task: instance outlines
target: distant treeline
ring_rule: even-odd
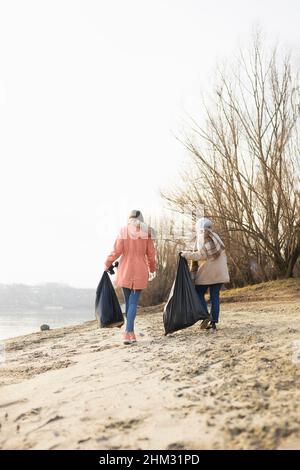
[[[4,285],[0,283],[0,309],[42,309],[48,307],[62,307],[68,309],[94,309],[95,289],[75,288],[64,284],[54,283],[48,283],[44,284],[32,286],[21,284]]]

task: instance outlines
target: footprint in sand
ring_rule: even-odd
[[[86,442],[92,439],[90,438],[92,437],[86,437],[88,438],[81,439],[76,442],[79,444],[81,444]]]
[[[0,404],[0,409],[3,408],[17,404],[25,403],[29,400],[25,399],[20,399],[22,400],[17,400],[9,402],[3,403],[5,404]],[[8,415],[6,412],[5,418],[7,414],[8,417]]]
[[[44,425],[47,425],[53,422],[63,419],[65,417],[58,415],[54,416],[54,417],[49,419]]]
[[[20,414],[15,420],[16,423],[17,421],[32,417],[33,416],[38,416],[40,413],[42,409],[42,408],[38,407],[40,408],[34,408],[27,412],[23,413]]]
[[[106,436],[102,435],[104,436],[98,437],[94,440],[96,440],[96,442],[100,442],[109,440],[109,438],[110,437]]]
[[[114,421],[109,424],[105,425],[105,429],[119,429],[117,430],[126,429],[130,429],[137,426],[143,422],[143,419],[129,419],[131,420],[126,420]]]
[[[183,442],[181,440],[180,442],[176,442],[169,444],[166,448],[166,450],[181,450],[190,448]]]

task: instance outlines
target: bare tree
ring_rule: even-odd
[[[291,276],[300,254],[299,121],[299,81],[297,72],[293,71],[292,60],[288,55],[283,57],[276,47],[270,53],[257,34],[249,51],[241,52],[236,62],[230,65],[230,71],[218,70],[217,85],[213,93],[212,103],[204,105],[206,122],[203,126],[191,118],[189,134],[182,141],[193,157],[192,170],[185,176],[185,188],[162,194],[172,206],[181,207],[184,203],[191,210],[204,202],[206,214],[214,219],[226,238],[232,268],[238,270],[241,257],[248,265],[248,281],[251,281],[251,267],[255,265],[262,279]]]

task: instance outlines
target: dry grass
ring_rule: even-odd
[[[253,301],[276,300],[281,301],[292,300],[296,300],[300,298],[300,278],[292,278],[288,279],[285,279],[256,284],[240,288],[230,289],[222,291],[221,296],[223,302],[234,302]]]

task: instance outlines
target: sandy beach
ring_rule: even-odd
[[[163,335],[162,306],[140,309],[137,321],[138,344],[125,347],[120,340],[120,329],[99,329],[94,321],[85,324],[37,333],[6,341],[6,361],[0,365],[1,382],[0,393],[0,449],[280,449],[300,449],[300,358],[295,341],[300,341],[300,298],[288,301],[227,302],[222,305],[222,321],[218,332],[200,331],[199,324],[166,337]]]

